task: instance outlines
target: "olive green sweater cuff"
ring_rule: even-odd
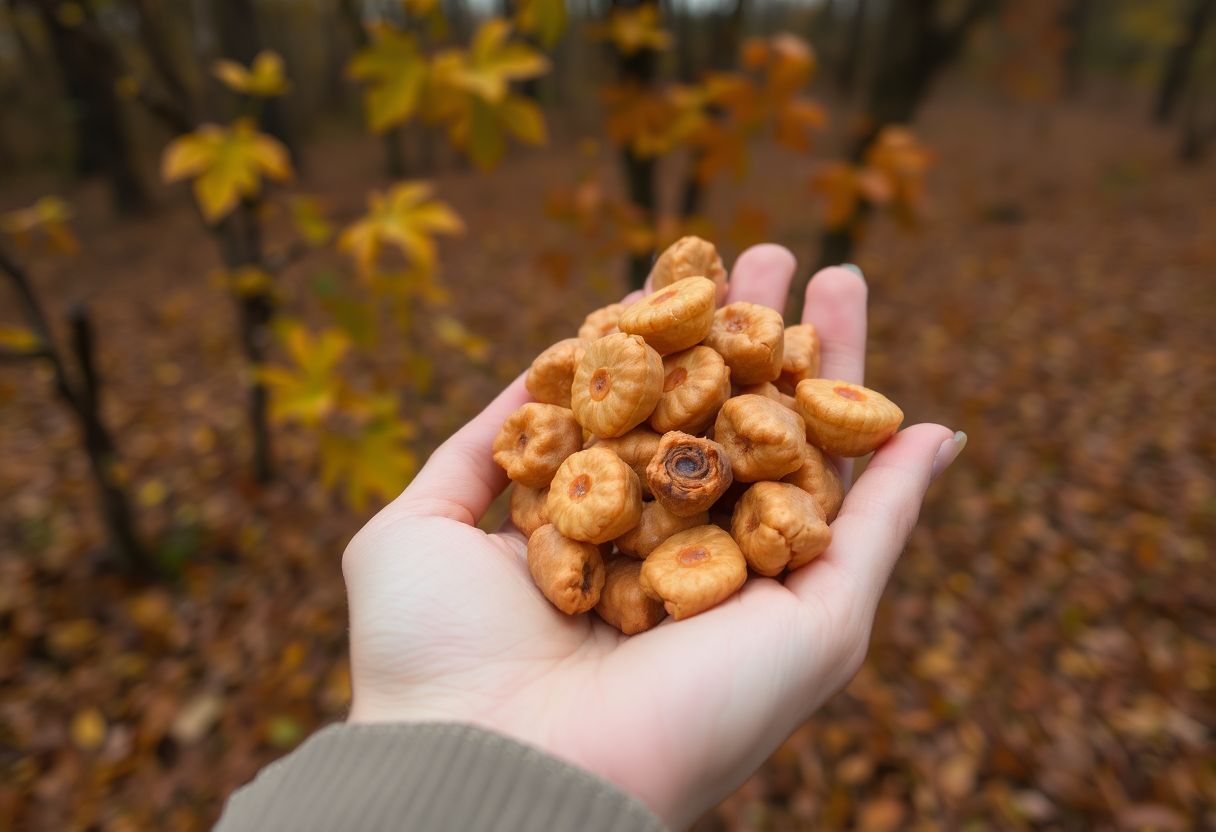
[[[323,728],[292,753],[262,770],[253,781],[232,795],[217,826],[218,832],[244,832],[248,830],[352,830],[578,830],[588,832],[644,832],[664,829],[649,809],[605,780],[529,746],[478,727],[460,724],[341,724]]]

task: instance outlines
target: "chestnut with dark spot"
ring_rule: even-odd
[[[672,514],[683,517],[707,511],[730,485],[733,479],[730,461],[721,444],[675,430],[664,435],[655,454],[646,469],[647,481],[654,496]]]
[[[594,544],[573,540],[564,536],[550,523],[537,529],[529,539],[527,549],[529,570],[538,588],[556,608],[569,615],[580,614],[594,607],[599,601],[605,578],[605,571],[599,547]]]

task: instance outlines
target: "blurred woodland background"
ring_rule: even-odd
[[[879,616],[871,656],[858,678],[697,829],[1036,829],[1185,830],[1216,827],[1216,575],[1211,562],[1216,530],[1216,167],[1216,3],[1211,0],[404,0],[3,0],[0,20],[0,829],[207,829],[232,789],[346,709],[350,696],[340,555],[351,534],[408,480],[422,459],[548,345],[645,276],[652,253],[685,232],[713,238],[730,260],[752,242],[778,240],[800,257],[799,291],[817,263],[858,262],[869,280],[872,317],[868,383],[903,405],[910,421],[937,420],[971,435],[965,454],[934,490]]]

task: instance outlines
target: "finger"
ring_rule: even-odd
[[[649,293],[649,288],[642,290],[634,290],[622,298],[621,303],[627,306],[642,298],[645,294]]]
[[[394,501],[393,508],[411,515],[444,517],[472,525],[476,523],[507,484],[505,473],[492,459],[492,444],[507,417],[530,399],[524,384],[525,375],[520,375],[479,414],[433,452],[426,464],[406,490]]]
[[[806,291],[803,322],[813,324],[821,342],[821,361],[820,378],[839,379],[859,384],[863,383],[867,332],[866,312],[868,291],[865,281],[859,274],[843,267],[828,267],[817,272],[810,281]]]
[[[729,281],[728,303],[743,301],[764,305],[781,312],[784,307],[790,283],[797,268],[796,258],[788,249],[776,244],[760,244],[752,247],[743,252],[735,262]]]
[[[852,617],[861,612],[869,621],[892,570],[918,518],[924,495],[937,467],[937,473],[954,460],[966,439],[964,434],[955,434],[939,424],[918,424],[900,432],[877,451],[864,472],[846,498],[836,520],[832,524],[832,543],[818,560],[791,575],[786,585],[803,599],[815,598],[838,607]]]

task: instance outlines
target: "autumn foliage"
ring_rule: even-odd
[[[0,829],[207,829],[230,791],[350,705],[341,551],[367,518],[408,484],[429,453],[551,343],[574,336],[587,311],[618,301],[667,244],[690,233],[720,241],[727,269],[747,245],[777,240],[799,257],[799,285],[823,256],[859,263],[870,286],[868,385],[891,393],[912,421],[939,421],[971,435],[964,457],[936,484],[875,623],[870,657],[857,679],[696,829],[1196,829],[1214,826],[1212,651],[1213,397],[1210,164],[1215,17],[1200,1],[826,3],[776,8],[519,0],[493,7],[422,0],[392,2],[156,4],[132,0],[22,0],[0,18],[0,571]]]

